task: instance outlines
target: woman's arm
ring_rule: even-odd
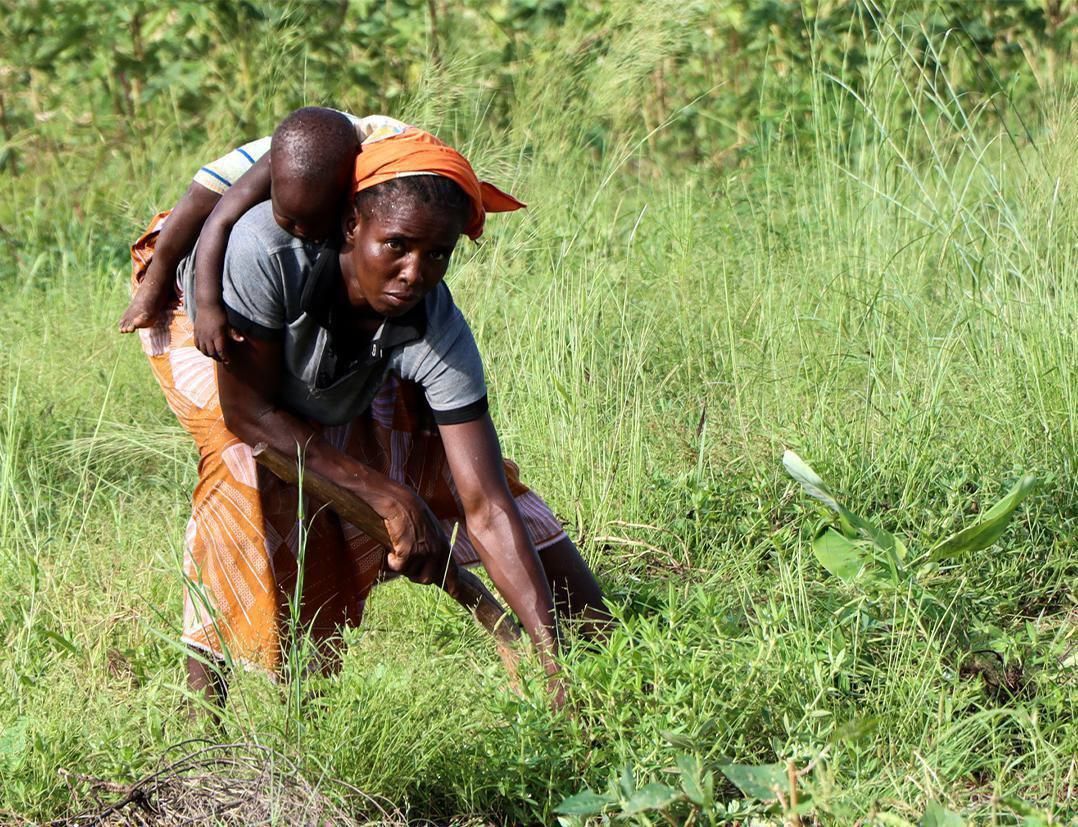
[[[281,346],[277,342],[248,338],[234,346],[233,357],[229,363],[217,365],[217,379],[223,415],[227,429],[251,446],[264,442],[291,458],[297,455],[297,445],[306,466],[354,493],[370,505],[383,519],[393,547],[387,561],[390,568],[420,583],[432,583],[444,569],[449,550],[448,538],[422,499],[414,492],[339,451],[319,436],[312,427],[277,405],[280,386]]]
[[[548,675],[554,676],[558,670],[554,657],[557,651],[556,621],[552,595],[540,561],[527,532],[506,481],[499,442],[489,413],[468,423],[439,426],[453,480],[464,507],[469,536],[496,587],[518,617],[536,646]]]
[[[231,186],[218,201],[202,227],[195,256],[195,302],[196,310],[194,330],[196,347],[204,354],[222,362],[227,361],[228,325],[222,302],[222,277],[227,242],[233,226],[246,211],[270,197],[270,182],[269,153],[266,153]]]

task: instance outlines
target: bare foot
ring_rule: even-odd
[[[137,329],[150,327],[154,325],[165,306],[167,298],[167,291],[152,289],[152,286],[144,283],[133,298],[124,313],[119,323],[119,332],[124,333],[130,333]]]

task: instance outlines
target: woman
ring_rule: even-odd
[[[487,409],[481,362],[471,334],[443,281],[459,235],[480,236],[487,211],[515,210],[523,205],[477,178],[465,158],[424,131],[411,129],[363,145],[356,162],[352,203],[346,210],[340,249],[325,251],[282,230],[269,201],[256,206],[235,225],[226,256],[222,295],[230,325],[244,335],[220,368],[194,348],[189,317],[177,312],[169,326],[143,332],[148,354],[172,408],[200,447],[200,473],[185,551],[186,592],[184,640],[193,647],[276,669],[298,574],[297,491],[256,466],[248,446],[263,441],[360,496],[383,518],[393,546],[389,553],[323,508],[307,524],[300,619],[318,642],[332,641],[342,625],[359,623],[367,593],[385,568],[430,583],[444,567],[448,528],[460,524],[454,555],[459,563],[481,562],[536,646],[548,675],[556,675],[556,611],[601,623],[608,617],[597,582],[545,504],[517,480],[514,466],[504,462]],[[208,686],[208,672],[192,657],[188,679],[194,689]],[[152,237],[135,246],[144,265]]]

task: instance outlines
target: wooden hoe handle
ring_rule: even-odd
[[[495,637],[504,660],[507,656],[503,649],[516,643],[522,637],[518,626],[477,576],[458,566],[450,555],[447,563],[446,576],[440,586],[454,599],[472,613],[479,623]],[[307,467],[302,474],[302,490],[333,508],[339,516],[388,549],[390,542],[383,520],[362,498]],[[299,485],[300,477],[296,462],[266,443],[259,443],[252,449],[255,460],[288,484]]]

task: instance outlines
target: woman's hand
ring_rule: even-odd
[[[496,588],[520,620],[537,649],[548,677],[553,706],[557,708],[565,702],[565,690],[556,659],[558,639],[552,593],[545,572],[532,543],[506,481],[497,435],[488,413],[467,423],[439,426],[453,480],[464,508],[469,537]]]
[[[447,536],[423,499],[413,490],[390,479],[341,452],[317,435],[311,426],[280,408],[277,403],[283,358],[281,342],[251,336],[233,348],[230,360],[217,368],[217,378],[223,417],[227,428],[250,446],[263,442],[285,455],[294,455],[297,445],[302,447],[306,464],[328,480],[351,491],[370,506],[383,521],[390,540],[388,567],[416,582],[427,584],[441,581],[447,569],[450,546]]]
[[[413,581],[424,585],[442,581],[447,569],[451,550],[449,540],[440,524],[422,498],[409,489],[401,487],[387,508],[380,509],[390,540],[392,548],[387,556],[387,565],[390,570],[403,574]]]

